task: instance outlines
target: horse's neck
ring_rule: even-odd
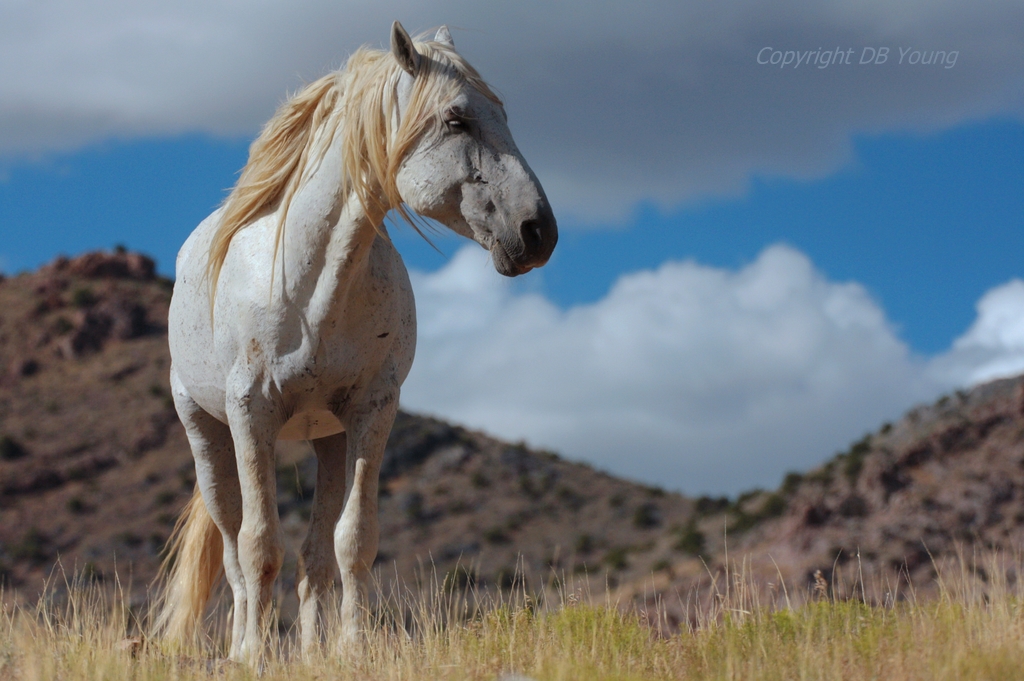
[[[383,217],[369,216],[354,194],[342,195],[341,135],[337,135],[320,162],[306,182],[296,193],[289,207],[281,253],[283,288],[291,303],[302,309],[305,317],[311,324],[329,318],[337,305],[344,300],[354,281],[365,274],[369,253]]]

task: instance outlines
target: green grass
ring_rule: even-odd
[[[298,662],[288,633],[276,642],[277,654],[264,671],[265,679],[492,680],[511,672],[539,680],[774,679],[1007,679],[1024,677],[1024,588],[991,577],[1005,572],[986,567],[987,583],[962,564],[940,581],[934,599],[919,601],[912,597],[887,605],[869,605],[857,600],[835,600],[822,593],[803,593],[804,604],[786,608],[787,597],[776,594],[773,605],[757,605],[765,596],[754,583],[733,576],[728,594],[711,593],[702,606],[690,607],[685,625],[671,631],[661,614],[588,601],[581,588],[538,599],[522,593],[474,600],[469,592],[440,589],[428,599],[385,601],[361,655],[332,655],[310,662]],[[213,653],[222,643],[181,655],[152,641],[131,653],[123,646],[126,635],[135,635],[139,625],[121,599],[93,588],[73,590],[71,599],[48,598],[35,608],[6,607],[0,620],[0,679],[255,679],[250,669],[224,662]]]

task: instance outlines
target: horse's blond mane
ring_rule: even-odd
[[[398,80],[403,71],[390,52],[361,48],[348,59],[345,67],[309,84],[281,106],[250,147],[249,158],[227,200],[209,249],[207,268],[212,313],[218,279],[232,239],[241,230],[271,208],[279,211],[273,263],[282,244],[288,207],[297,190],[317,166],[339,131],[342,136],[342,197],[354,192],[366,212],[378,220],[393,208],[415,227],[398,191],[395,178],[402,162],[419,138],[435,125],[444,107],[454,98],[462,81],[469,84],[497,103],[502,103],[471,65],[449,46],[432,40],[414,43],[422,57],[409,102],[398,128],[394,130]]]

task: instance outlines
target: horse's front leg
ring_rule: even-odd
[[[279,535],[279,520],[276,498],[276,475],[274,446],[281,426],[279,405],[259,380],[253,380],[240,370],[229,379],[226,409],[233,440],[242,501],[242,520],[238,535],[238,557],[246,587],[246,615],[241,657],[258,666],[262,663],[267,643],[266,615],[271,598],[273,585],[282,565],[283,551]]]
[[[335,550],[340,570],[343,588],[340,648],[348,647],[358,649],[362,642],[367,611],[367,581],[378,550],[379,535],[378,516],[378,479],[385,446],[398,409],[398,387],[390,391],[379,393],[348,415],[348,441],[346,464],[346,493],[344,509],[335,530]]]

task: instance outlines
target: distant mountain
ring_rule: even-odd
[[[588,575],[592,594],[611,588],[620,599],[680,601],[690,588],[722,572],[726,557],[749,555],[749,574],[799,585],[852,561],[869,575],[905,574],[926,581],[934,558],[954,555],[962,544],[1020,549],[1024,526],[1024,390],[1021,378],[993,383],[914,410],[896,425],[887,425],[811,473],[789,475],[778,490],[751,492],[736,499],[690,498],[618,479],[584,465],[429,418],[400,413],[388,445],[381,482],[381,543],[378,578],[386,591],[393,582],[412,588],[426,575],[495,590],[514,586],[520,572],[534,587]],[[0,280],[0,573],[8,597],[34,598],[56,562],[100,580],[130,580],[134,599],[144,599],[165,541],[195,482],[192,460],[168,393],[167,309],[173,282],[156,276],[152,260],[138,253],[114,252],[59,258],[37,271]],[[316,464],[304,442],[279,446],[278,497],[287,552],[282,578],[283,611],[292,607],[295,557],[308,518]]]

